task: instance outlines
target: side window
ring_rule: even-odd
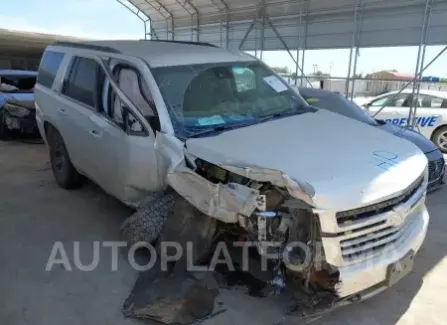
[[[430,108],[431,106],[431,96],[428,96],[422,95],[421,94],[417,96],[415,95],[413,102],[414,105],[413,106],[419,107],[423,107]]]
[[[428,95],[419,95],[418,98],[418,103],[419,107],[430,108],[447,108],[447,100],[442,98],[432,96]]]
[[[62,61],[64,57],[64,54],[59,52],[46,51],[43,56],[41,62],[37,78],[37,83],[46,87],[51,88],[53,84],[56,75]]]
[[[436,108],[444,108],[443,105],[444,100],[447,104],[447,100],[443,99],[444,98],[435,97],[431,97],[431,106],[429,107]]]
[[[154,130],[160,130],[160,124],[152,97],[148,86],[137,70],[126,65],[119,65],[113,70],[119,87],[138,109]],[[111,101],[110,109],[110,116],[117,122],[122,121],[122,114],[124,107],[116,93]],[[142,132],[146,133],[143,126],[136,117],[131,114],[129,110],[127,110],[128,114],[127,114],[125,123],[128,123],[126,130],[133,132],[133,134],[138,135]]]
[[[130,134],[137,135],[147,135],[143,126],[140,122],[126,106],[119,97],[107,81],[105,88],[105,95],[103,94],[104,107],[107,108],[104,112],[111,119],[124,130]]]
[[[381,107],[382,106],[388,101],[389,97],[390,96],[386,96],[381,98],[380,98],[370,103],[370,106],[376,107],[379,106]]]
[[[132,135],[147,135],[147,132],[142,124],[126,106],[125,104],[116,93],[108,80],[107,79],[103,85],[103,91],[101,95],[101,100],[103,109],[102,113],[112,120],[125,131]],[[132,102],[135,99],[126,92],[125,93],[129,98]],[[124,91],[124,89],[120,89]]]
[[[398,107],[408,107],[409,105],[409,97],[412,95],[404,94],[400,94],[392,98],[391,96],[389,102],[387,102],[387,106]]]
[[[405,107],[409,105],[408,100],[407,102],[409,95],[407,94],[400,94],[398,95],[393,97],[393,95],[383,97],[376,100],[371,103],[370,106],[377,107],[387,106],[394,107]]]
[[[74,57],[64,79],[62,91],[63,94],[93,108],[100,108],[98,97],[98,89],[102,89],[101,85],[104,81],[104,74],[98,63],[93,59],[78,57]]]
[[[123,92],[128,96],[144,116],[147,117],[155,116],[155,113],[153,107],[150,102],[152,101],[149,90],[145,82],[142,82],[141,78],[137,72],[133,69],[129,68],[122,68],[117,71],[118,75],[118,84]]]
[[[233,75],[235,80],[236,86],[238,92],[242,92],[250,90],[256,89],[256,83],[255,74],[251,69],[247,68],[234,67],[232,70],[233,70]]]

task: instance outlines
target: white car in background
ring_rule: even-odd
[[[415,95],[414,101],[417,107],[416,114],[416,122],[419,132],[434,142],[443,153],[447,153],[447,92],[424,90],[421,89],[419,95]],[[397,95],[397,91],[387,93],[374,98],[367,102],[364,106],[373,116],[378,110],[385,105],[384,109],[380,111],[376,118],[384,120],[389,123],[395,124],[401,126],[406,126],[408,121],[409,111],[412,100],[412,89],[408,89]]]

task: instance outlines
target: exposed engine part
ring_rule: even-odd
[[[258,216],[257,220],[258,232],[258,241],[263,242],[267,240],[267,223],[266,218],[262,216]]]
[[[266,196],[261,194],[261,195],[258,196],[256,200],[257,209],[261,211],[265,211],[266,209]]]
[[[325,269],[317,272],[314,264],[317,251],[317,244],[320,239],[318,233],[319,226],[318,219],[311,211],[311,206],[303,201],[291,197],[287,189],[278,187],[268,182],[259,182],[229,171],[221,167],[198,158],[193,161],[195,171],[210,182],[217,184],[224,184],[231,189],[235,189],[234,193],[242,193],[256,191],[255,210],[251,215],[239,214],[237,218],[239,227],[230,228],[235,235],[243,229],[244,233],[236,236],[245,240],[257,242],[258,254],[271,258],[277,255],[277,264],[271,282],[275,292],[279,293],[285,286],[285,276],[290,274],[303,280],[305,288],[312,284],[319,287],[330,289],[334,278],[331,271]],[[299,266],[291,270],[284,268],[283,253],[287,254],[288,258],[287,262],[294,266]],[[287,244],[296,242],[303,244],[298,247],[289,247]],[[304,266],[305,261],[309,262]]]
[[[245,185],[249,183],[250,179],[244,177],[230,172],[222,168],[199,158],[197,158],[194,162],[196,166],[196,172],[203,177],[214,183],[221,183],[225,184],[231,182],[240,184]]]
[[[262,211],[258,212],[254,212],[257,217],[258,235],[258,239],[261,243],[267,240],[267,219],[270,219],[276,217],[277,213],[272,211]]]
[[[268,189],[264,191],[261,190],[261,194],[266,196],[266,210],[272,211],[280,209],[280,208],[285,200],[289,195],[288,194],[283,192],[279,189],[273,186]]]
[[[279,263],[278,263],[274,270],[274,272],[273,279],[270,281],[270,285],[272,285],[274,294],[277,295],[281,294],[284,290],[286,286],[285,278],[284,273],[281,268],[281,264]]]

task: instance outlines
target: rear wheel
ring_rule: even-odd
[[[76,170],[71,161],[67,151],[63,140],[59,132],[55,129],[51,129],[48,135],[48,139],[50,155],[50,159],[53,172],[55,179],[59,186],[65,189],[72,189],[81,187],[85,183],[85,178],[80,174]]]
[[[440,128],[434,133],[432,138],[434,142],[441,152],[446,153],[447,153],[447,126],[445,126]]]

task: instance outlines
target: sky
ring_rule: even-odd
[[[115,0],[2,0],[0,15],[0,28],[36,32],[101,39],[138,39],[144,37],[143,22],[130,12]],[[357,73],[367,74],[375,71],[396,69],[400,72],[409,73],[414,73],[418,47],[394,47],[392,48],[375,48],[361,49],[357,67]],[[309,74],[316,69],[337,77],[346,77],[348,71],[349,49],[341,49],[337,50],[308,50],[305,54],[304,73]],[[282,67],[287,66],[293,73],[296,67],[286,51],[270,51],[263,53],[263,59],[269,66]],[[427,76],[434,76],[447,77],[447,53],[445,53],[423,74]],[[427,48],[425,63],[429,62],[443,47],[439,46],[431,46]],[[299,55],[301,63],[302,51]],[[292,54],[296,56],[296,49]]]

